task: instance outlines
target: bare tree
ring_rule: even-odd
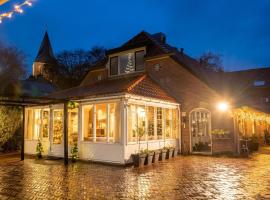
[[[221,55],[210,52],[205,52],[199,59],[201,65],[205,70],[213,72],[224,72],[224,68],[223,68]]]
[[[45,70],[48,77],[47,79],[52,82],[60,88],[67,88],[75,86],[80,84],[84,76],[87,72],[93,65],[95,63],[105,58],[105,50],[103,47],[99,47],[95,46],[90,51],[80,50],[67,51],[67,50],[60,52],[57,56],[57,63],[51,64],[46,65]]]
[[[5,45],[2,43],[0,43],[0,83],[1,81],[0,88],[0,94],[2,95],[6,95],[10,96],[13,95],[17,95],[19,92],[19,82],[24,76],[25,75],[26,63],[25,55],[19,50],[16,47]]]

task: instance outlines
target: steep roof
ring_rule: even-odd
[[[54,62],[55,60],[54,54],[53,51],[49,37],[47,31],[46,31],[41,44],[37,55],[35,61],[35,62],[50,63]]]
[[[168,93],[159,86],[156,82],[151,79],[148,75],[144,74],[145,75],[125,76],[120,78],[103,80],[95,83],[84,86],[80,86],[69,89],[54,93],[48,96],[49,98],[64,99],[81,99],[89,97],[107,95],[112,95],[122,93],[137,95],[145,97],[153,98],[176,103],[175,99],[168,95]]]

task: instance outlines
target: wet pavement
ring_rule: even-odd
[[[162,163],[140,169],[136,168],[128,167],[127,168],[79,162],[65,167],[61,161],[37,161],[33,159],[27,159],[23,162],[13,162],[5,164],[0,160],[0,200],[11,199],[118,199],[219,199],[270,199],[270,154],[259,153],[254,155],[250,158],[230,158],[214,157],[192,156],[181,156]]]

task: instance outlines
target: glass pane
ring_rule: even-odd
[[[137,107],[138,123],[137,132],[139,139],[139,141],[144,141],[146,139],[145,128],[145,115],[146,117],[145,107],[143,106],[139,106]]]
[[[111,58],[110,59],[110,75],[118,75],[118,57],[113,57]]]
[[[139,51],[135,52],[135,59],[136,67],[136,71],[140,71],[144,70],[144,51]]]
[[[68,134],[69,144],[73,145],[78,143],[78,109],[76,108],[74,109],[69,109],[68,112],[69,117],[68,128]]]
[[[49,110],[42,110],[42,137],[44,138],[48,138],[49,136],[49,128],[50,114]]]
[[[136,106],[132,105],[131,105],[129,106],[128,107],[128,140],[129,142],[133,142],[137,141],[137,117]]]
[[[93,117],[93,105],[87,105],[89,106],[84,106],[83,109],[83,123],[84,121],[83,126],[83,139],[86,141],[92,141],[93,139],[93,119],[92,121]]]
[[[152,140],[156,139],[154,137],[154,107],[148,107],[147,115],[148,123],[148,140]]]
[[[97,104],[96,107],[96,141],[106,141],[106,131],[107,115],[107,105],[105,104]]]
[[[171,138],[171,130],[172,120],[172,116],[171,109],[164,109],[165,113],[165,132],[166,138]]]
[[[192,143],[193,151],[198,152],[204,152],[211,151],[211,143],[210,132],[209,134],[210,128],[209,130],[210,123],[208,119],[209,113],[209,112],[203,110],[201,111],[193,111],[191,114],[191,125]]]
[[[33,110],[31,109],[29,110],[27,110],[27,126],[26,137],[24,138],[31,140],[33,135],[33,120],[34,122],[33,114]]]
[[[172,138],[174,139],[178,137],[178,119],[177,115],[178,111],[177,109],[173,109],[172,112]]]
[[[34,132],[33,139],[36,140],[39,138],[41,131],[41,110],[39,109],[35,109],[34,112]]]
[[[162,121],[163,119],[162,114],[163,116],[162,108],[157,108],[157,135],[158,139],[163,139],[162,134],[163,136],[162,131],[163,133],[162,128],[163,130]]]
[[[109,104],[110,109],[109,114],[109,124],[110,122],[109,129],[109,141],[112,142],[120,142],[120,133],[119,129],[120,121],[120,114],[119,103],[111,103]]]
[[[119,57],[120,67],[120,72],[121,74],[133,72],[135,71],[135,67],[134,54],[132,53],[127,53],[129,54],[122,55]]]
[[[63,110],[54,110],[53,113],[53,144],[60,144],[62,143],[63,129]]]

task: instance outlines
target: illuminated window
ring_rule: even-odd
[[[164,109],[165,115],[165,137],[168,138],[172,138],[172,110],[170,109],[166,109],[168,108]]]
[[[31,140],[33,136],[33,130],[34,122],[33,124],[34,118],[33,110],[31,109],[27,109],[26,112],[26,132],[25,139]]]
[[[34,112],[34,130],[33,139],[36,140],[39,138],[41,130],[41,110],[39,109],[35,109]]]
[[[84,120],[83,127],[83,137],[85,141],[93,141],[93,105],[88,105],[83,107],[83,122]]]
[[[69,118],[68,127],[68,134],[69,144],[73,145],[78,143],[78,109],[76,108],[74,109],[69,109],[68,112],[69,117],[68,120]]]
[[[130,73],[135,71],[135,65],[134,54],[132,53],[127,53],[127,54],[119,56],[119,62],[120,70],[120,74]]]
[[[146,138],[145,120],[146,116],[145,107],[143,106],[137,106],[137,114],[138,120],[137,118],[138,122],[137,133],[140,138],[138,139],[141,141],[145,140]]]
[[[63,129],[63,111],[62,109],[58,109],[53,111],[53,144],[60,144],[62,143]]]
[[[106,130],[107,126],[106,121],[107,123],[107,118],[106,114],[107,114],[106,104],[97,104],[96,107],[96,141],[106,141]]]
[[[109,106],[110,111],[109,112],[109,142],[120,142],[120,130],[119,132],[120,124],[120,112],[119,103],[110,103]]]
[[[172,111],[172,138],[174,139],[178,137],[177,132],[178,134],[178,110],[174,109]]]
[[[120,142],[120,112],[119,103],[101,103],[103,104],[88,105],[84,106],[83,109],[83,136],[85,141],[108,142]],[[95,117],[93,111],[95,105]],[[94,128],[96,134],[94,139],[94,132]],[[95,125],[93,122],[94,118],[95,120]]]
[[[163,122],[162,124],[163,117],[163,113],[162,108],[157,108],[157,117],[156,115],[157,121],[157,135],[158,139],[163,139]]]
[[[49,129],[50,117],[50,113],[49,109],[45,109],[47,110],[42,110],[42,138],[47,138],[48,140],[49,136]]]
[[[155,114],[154,111],[154,107],[148,107],[147,111],[148,127],[148,140],[152,140],[156,139],[154,137],[154,114]]]
[[[137,115],[136,106],[134,105],[129,105],[128,108],[128,141],[131,142],[136,142],[137,140]]]

